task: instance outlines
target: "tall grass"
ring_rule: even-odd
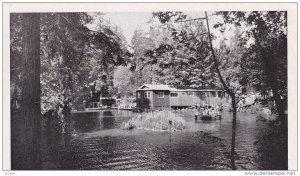
[[[173,112],[166,110],[162,111],[158,111],[135,114],[133,118],[126,122],[123,122],[121,126],[123,130],[124,129],[134,129],[134,128],[138,129],[155,130],[159,131],[170,130],[183,130],[185,127],[185,120],[177,114]]]

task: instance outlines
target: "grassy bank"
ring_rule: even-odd
[[[173,112],[165,110],[166,111],[159,111],[136,114],[135,114],[133,118],[126,122],[123,122],[121,126],[123,130],[124,129],[137,129],[156,130],[160,131],[167,130],[183,130],[185,127],[185,120],[177,114]]]

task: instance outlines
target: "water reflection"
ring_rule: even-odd
[[[113,129],[115,126],[115,117],[114,117],[112,112],[110,111],[105,111],[103,114],[102,123],[103,121],[103,129]]]
[[[76,130],[76,131],[81,133],[81,132],[85,133],[83,132],[89,132],[97,130],[100,130],[100,121],[98,117],[87,117],[85,118],[81,117],[77,117],[79,118],[74,118],[74,125],[73,125]]]

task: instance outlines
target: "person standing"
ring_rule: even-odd
[[[197,106],[195,108],[195,122],[196,122],[200,114],[199,112],[200,108],[201,107]]]

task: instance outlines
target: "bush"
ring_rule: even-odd
[[[159,111],[151,112],[136,114],[133,118],[126,122],[123,122],[121,126],[122,129],[131,129],[138,128],[136,129],[156,130],[162,131],[165,130],[183,130],[185,127],[185,120],[181,117],[173,112],[165,110],[166,111]]]

